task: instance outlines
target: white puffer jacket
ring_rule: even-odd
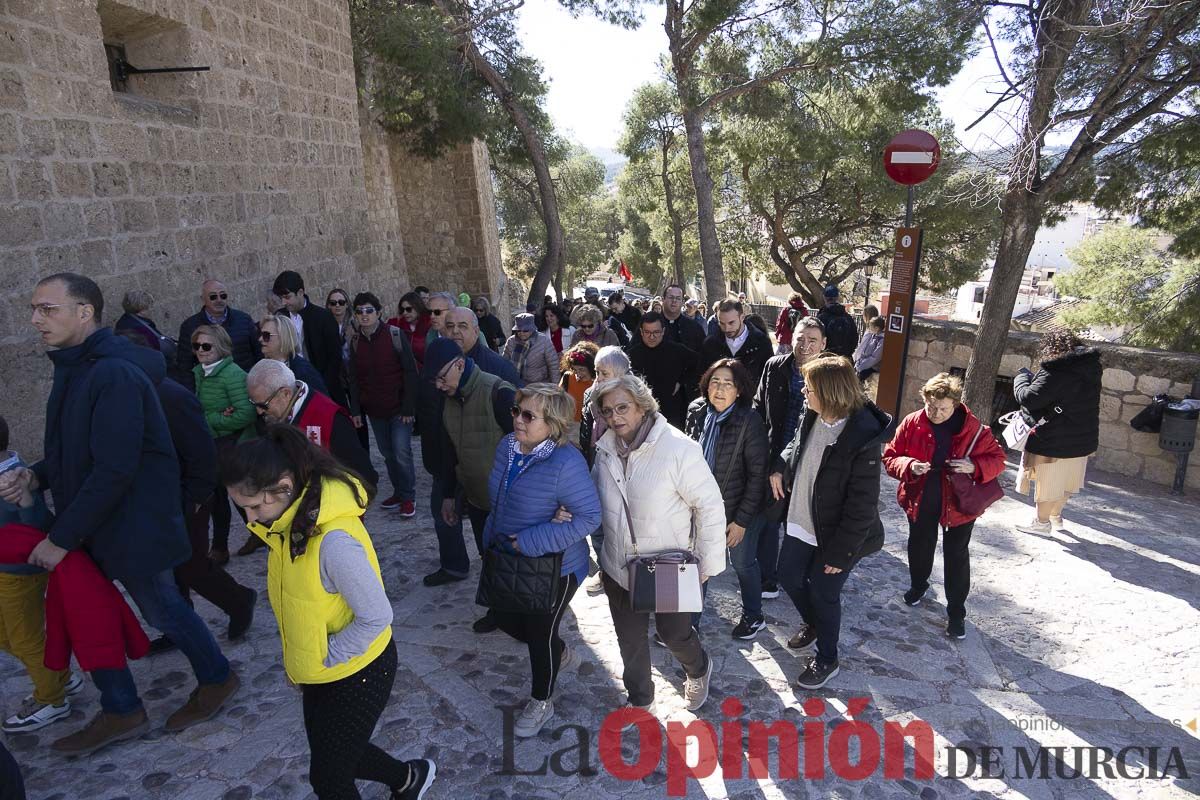
[[[608,429],[596,444],[597,454],[592,474],[601,499],[604,542],[600,560],[602,569],[624,588],[628,589],[627,562],[635,556],[622,499],[627,498],[637,537],[637,555],[645,556],[672,549],[688,549],[693,526],[696,532],[695,555],[699,558],[702,578],[716,576],[726,567],[725,512],[721,493],[698,444],[659,416],[644,443],[628,457],[628,476],[620,458],[616,453],[615,433]]]

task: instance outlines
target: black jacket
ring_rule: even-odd
[[[222,326],[229,335],[232,343],[232,358],[246,373],[263,357],[256,323],[247,313],[227,306],[227,314]],[[181,325],[179,331],[176,361],[171,377],[193,392],[196,382],[192,370],[198,362],[191,347],[191,336],[199,326],[211,324],[202,308],[198,313],[186,318]]]
[[[649,348],[643,343],[632,345],[627,351],[630,361],[630,369],[645,380],[659,404],[662,415],[678,429],[683,430],[687,406],[694,395],[696,353],[681,345],[665,338],[656,348]]]
[[[703,324],[681,313],[673,323],[664,317],[664,339],[681,344],[691,350],[698,356],[701,352],[704,342],[707,337],[707,332]]]
[[[702,374],[712,363],[725,358],[735,358],[747,368],[753,381],[757,384],[760,379],[765,365],[774,353],[768,337],[752,324],[745,324],[749,333],[746,341],[735,356],[731,354],[726,338],[722,332],[704,339],[697,373]]]
[[[486,342],[486,346],[495,352],[501,352],[507,339],[500,321],[495,315],[489,313],[478,320],[481,334],[480,338]]]
[[[793,353],[771,357],[765,365],[755,398],[755,406],[765,421],[769,441],[771,461],[779,457],[787,443],[784,439],[791,382],[795,367],[795,357]]]
[[[217,449],[198,397],[180,384],[169,378],[164,378],[156,387],[178,458],[185,513],[190,513],[191,507],[205,502],[212,496],[217,484]]]
[[[817,312],[817,317],[824,327],[828,350],[852,359],[859,341],[859,331],[854,319],[841,304],[834,303],[823,307]]]
[[[716,446],[714,475],[719,485],[724,502],[727,524],[735,522],[742,527],[748,527],[750,523],[766,506],[768,451],[766,431],[761,419],[747,402],[739,401],[738,405],[722,425]],[[697,398],[689,407],[685,433],[696,441],[700,441],[710,406],[705,398]]]
[[[642,313],[639,309],[634,307],[632,303],[626,302],[624,310],[619,313],[613,313],[611,316],[619,321],[625,328],[629,335],[629,344],[640,343],[640,324]]]
[[[305,294],[306,304],[299,313],[303,321],[304,355],[321,374],[328,390],[328,396],[344,408],[349,408],[349,403],[342,380],[343,362],[343,338],[336,319],[329,310],[312,303]]]
[[[183,519],[179,463],[156,387],[166,375],[162,355],[117,336],[108,328],[100,328],[77,346],[51,351],[48,355],[54,366],[53,384],[47,402],[43,460],[32,467],[42,488],[50,488],[57,516],[47,538],[67,551],[84,547],[108,578],[148,577],[179,565],[192,554]]]
[[[818,415],[809,409],[804,413],[793,440],[774,463],[771,472],[783,472],[786,497],[772,507],[772,518],[785,520],[791,497],[791,486],[801,457],[822,459],[812,493],[812,516],[817,530],[813,532],[824,564],[845,570],[853,567],[858,560],[881,549],[884,541],[884,528],[878,512],[882,449],[895,433],[895,420],[869,402],[851,417],[835,443],[820,454],[805,452],[805,444],[813,425],[818,423]]]
[[[1014,395],[1027,419],[1032,422],[1045,418],[1046,424],[1036,429],[1029,437],[1025,448],[1027,452],[1054,458],[1073,458],[1091,455],[1098,450],[1100,400],[1103,368],[1098,350],[1080,346],[1071,352],[1043,362],[1036,375],[1024,369],[1014,378]]]

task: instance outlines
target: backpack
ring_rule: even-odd
[[[833,315],[825,326],[825,333],[827,340],[827,350],[831,351],[848,358],[852,358],[859,340],[857,326],[851,317],[845,313]]]
[[[789,308],[787,311],[787,317],[789,328],[794,334],[801,319],[805,318],[807,315],[807,311],[803,309]]]

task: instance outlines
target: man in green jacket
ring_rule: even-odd
[[[496,449],[501,438],[513,430],[511,411],[515,396],[514,387],[496,376],[479,369],[452,338],[440,338],[431,343],[425,352],[424,377],[448,397],[443,407],[443,423],[452,445],[444,461],[442,480],[446,488],[440,514],[447,525],[454,526],[460,522],[455,500],[459,494],[464,495],[466,515],[470,520],[479,554],[483,551],[482,536],[490,506],[488,480]],[[489,614],[474,623],[473,628],[477,633],[492,632],[497,626]]]

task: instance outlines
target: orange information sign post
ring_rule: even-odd
[[[897,230],[891,273],[891,281],[887,306],[880,310],[885,322],[884,346],[881,360],[876,402],[880,409],[894,416],[900,411],[908,348],[909,334],[913,311],[921,251],[921,228],[905,227]]]

